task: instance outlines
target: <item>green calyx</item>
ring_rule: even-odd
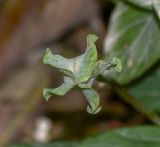
[[[87,109],[88,113],[94,114],[98,113],[101,109],[100,105],[99,107],[100,101],[99,95],[92,87],[93,83],[96,78],[106,70],[114,69],[119,72],[122,70],[122,65],[120,60],[116,57],[114,57],[112,61],[110,63],[106,63],[106,62],[101,60],[97,61],[97,51],[95,43],[96,42],[98,38],[96,35],[91,34],[87,36],[87,48],[84,54],[81,55],[77,57],[69,59],[67,58],[61,57],[63,56],[53,54],[50,49],[46,49],[43,59],[43,64],[48,64],[52,66],[65,75],[64,78],[64,83],[60,86],[57,88],[51,89],[53,88],[44,88],[43,91],[44,98],[48,101],[51,97],[53,95],[57,95],[61,96],[66,94],[68,92],[74,87],[77,86],[81,89],[87,100],[88,104]]]

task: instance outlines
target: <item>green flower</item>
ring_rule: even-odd
[[[60,96],[64,95],[72,89],[73,87],[78,86],[83,92],[88,102],[87,111],[92,114],[95,114],[100,111],[101,107],[99,106],[100,100],[98,93],[92,88],[93,83],[96,78],[106,70],[113,68],[120,72],[122,68],[122,66],[121,61],[117,58],[115,57],[110,63],[106,63],[106,62],[101,60],[97,61],[97,51],[95,43],[96,42],[98,38],[96,35],[91,34],[87,36],[87,48],[84,54],[81,55],[77,57],[69,59],[67,58],[61,57],[63,56],[53,54],[50,49],[46,50],[44,55],[43,62],[44,64],[48,64],[56,68],[65,75],[64,78],[64,83],[60,86],[58,88],[52,89],[48,88],[44,88],[43,92],[44,98],[48,101],[51,97],[53,95],[60,95]]]

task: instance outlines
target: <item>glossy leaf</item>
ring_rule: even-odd
[[[152,0],[125,0],[123,1],[127,1],[132,4],[136,6],[144,8],[150,10],[152,9]]]
[[[85,140],[82,144],[77,147],[159,147],[160,145],[160,127],[148,126],[138,126],[140,127],[135,127],[119,129],[106,133],[104,133],[96,137]]]
[[[129,2],[129,3],[139,7],[141,7],[145,9],[152,10],[154,8],[159,18],[160,18],[160,1],[158,0],[123,0],[128,2]]]
[[[77,145],[77,143],[75,142],[56,142],[58,143],[54,142],[56,143],[44,144],[35,144],[37,143],[33,144],[26,144],[12,145],[6,146],[9,147],[76,147]]]
[[[160,0],[152,0],[153,2],[153,6],[157,14],[157,15],[159,18],[160,20]]]
[[[156,111],[160,113],[160,63],[155,69],[151,69],[151,72],[145,76],[138,80],[133,84],[132,84],[129,86],[127,86],[130,93],[131,94],[142,103],[146,106],[146,108],[151,110],[152,111]]]
[[[111,20],[110,27],[105,43],[105,59],[106,61],[110,60],[115,56],[119,57],[121,60],[124,67],[123,68],[122,72],[119,74],[113,73],[113,72],[109,75],[105,75],[103,76],[109,77],[109,76],[113,78],[120,84],[126,84],[135,79],[139,77],[154,64],[160,59],[160,40],[159,42],[160,34],[160,28],[158,23],[153,14],[145,11],[142,11],[133,7],[129,7],[129,6],[123,3],[119,3],[115,9],[112,16]]]
[[[118,129],[114,129],[116,130],[106,132],[95,137],[91,137],[80,142],[62,143],[40,144],[22,145],[11,145],[7,147],[136,147],[159,147],[160,145],[160,127],[152,126],[137,126],[135,127],[126,128]]]

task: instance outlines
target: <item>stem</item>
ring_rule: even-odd
[[[110,81],[110,82],[106,80],[103,76],[101,76],[97,79],[102,82],[110,83],[115,91],[118,93],[121,98],[132,106],[140,112],[144,114],[150,121],[157,125],[160,125],[160,119],[159,115],[156,114],[156,113],[149,110],[141,103],[134,97],[128,93],[127,89],[125,87],[121,86],[120,86],[112,81]]]
[[[136,98],[129,94],[127,90],[125,88],[118,85],[114,85],[114,88],[117,93],[121,96],[121,98],[131,105],[135,108],[140,112],[146,115],[149,120],[158,125],[160,125],[160,117],[155,113],[147,109],[143,106],[144,105],[140,103]]]

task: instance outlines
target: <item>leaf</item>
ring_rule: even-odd
[[[160,127],[154,126],[134,126],[136,127],[131,127],[127,128],[117,129],[100,134],[99,135],[95,137],[91,137],[80,142],[71,142],[44,144],[38,145],[40,144],[22,145],[10,145],[7,147],[136,147],[159,147],[160,145]]]
[[[35,144],[37,143],[33,144],[26,144],[12,145],[6,146],[9,147],[75,147],[77,144],[77,142],[54,142],[56,143],[42,144]]]
[[[160,20],[160,1],[158,0],[152,0],[153,4],[153,6],[157,14],[157,15],[159,18]]]
[[[132,83],[129,87],[128,85],[127,87],[130,93],[131,94],[142,103],[146,106],[146,108],[152,111],[156,111],[160,113],[160,62],[156,67],[155,69],[151,69],[151,72],[144,77],[143,77],[133,84]]]
[[[151,10],[152,8],[152,0],[124,0],[122,1],[127,1],[132,4],[146,9]]]
[[[73,81],[70,77],[64,77],[64,83],[60,86],[57,88],[51,89],[53,88],[44,88],[43,91],[43,95],[46,101],[48,101],[51,97],[52,95],[56,95],[63,96],[64,95],[73,88],[75,83]]]
[[[136,127],[124,128],[111,131],[107,133],[104,133],[96,137],[91,138],[87,139],[81,143],[78,147],[159,147],[160,145],[160,127],[152,126],[138,126]]]
[[[148,10],[152,10],[154,8],[159,18],[160,18],[160,1],[158,0],[123,0],[126,1],[136,6],[141,7]]]
[[[116,72],[110,72],[110,74],[104,74],[104,77],[110,77],[114,79],[120,84],[126,84],[135,79],[139,77],[160,59],[160,40],[159,42],[160,34],[160,28],[158,23],[153,14],[145,11],[142,11],[133,7],[130,7],[122,3],[119,3],[114,11],[111,19],[110,28],[105,43],[105,59],[106,61],[110,60],[115,56],[119,57],[121,60],[123,65],[123,69],[121,73],[119,74],[114,73]]]

